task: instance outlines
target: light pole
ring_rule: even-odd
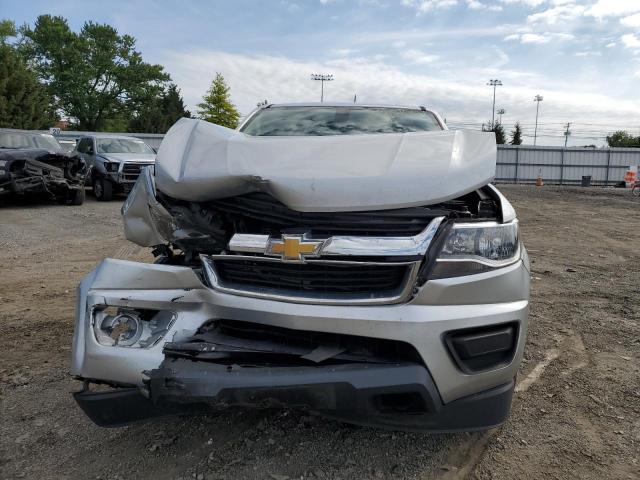
[[[496,87],[499,86],[503,86],[502,82],[498,79],[490,79],[490,81],[486,84],[493,87],[493,96],[492,117],[492,128],[496,127],[495,126],[495,107]]]
[[[502,124],[502,115],[506,113],[505,109],[501,108],[496,112],[499,116],[499,124]]]
[[[332,74],[311,74],[311,78],[312,80],[321,81],[321,102],[323,102],[324,90],[323,85],[325,80],[326,81],[331,81],[335,80]]]
[[[537,127],[538,123],[539,105],[542,100],[543,102],[543,96],[542,96],[538,94],[534,97],[534,101],[537,102],[536,113],[536,117],[534,135],[534,146],[536,145],[537,137]]]
[[[565,145],[564,143],[565,148],[567,147],[568,139],[571,134],[570,127],[570,123],[567,123],[565,127],[565,133],[564,131],[565,141]]]

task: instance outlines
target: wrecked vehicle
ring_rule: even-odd
[[[104,134],[85,136],[79,139],[76,149],[77,153],[85,160],[89,167],[88,182],[92,186],[94,195],[98,201],[110,201],[114,195],[122,193],[128,194],[138,178],[142,169],[154,165],[156,152],[140,139],[133,137]]]
[[[85,161],[78,156],[65,152],[52,135],[37,132],[10,130],[2,129],[0,133],[0,197],[10,195],[43,195],[62,203],[69,203],[75,205],[81,205],[85,200],[84,186],[86,167]]]
[[[85,383],[74,399],[97,425],[110,426],[159,415],[202,412],[219,407],[294,407],[352,423],[398,429],[440,431],[485,429],[501,424],[507,418],[527,332],[529,300],[529,261],[519,236],[515,210],[491,182],[495,172],[496,150],[494,134],[472,131],[449,131],[438,115],[424,108],[323,104],[268,105],[255,111],[237,131],[193,119],[180,119],[167,134],[159,150],[155,174],[145,168],[122,208],[127,239],[155,250],[155,264],[105,259],[79,286],[71,372]],[[94,390],[92,384],[107,384],[111,389]]]

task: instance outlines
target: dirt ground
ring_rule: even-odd
[[[530,330],[510,420],[501,428],[484,433],[439,435],[398,433],[349,426],[292,411],[235,411],[203,417],[162,419],[123,428],[105,429],[94,426],[75,405],[70,394],[81,386],[68,375],[76,284],[104,257],[150,260],[149,253],[124,240],[119,213],[121,200],[100,204],[90,199],[81,207],[38,204],[0,206],[0,478],[181,479],[394,479],[566,479],[640,478],[640,200],[623,190],[512,186],[502,187],[519,213],[522,236],[532,259],[532,301]]]

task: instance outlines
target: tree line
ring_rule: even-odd
[[[70,127],[77,130],[146,133],[164,133],[180,118],[193,116],[186,108],[179,90],[163,66],[145,62],[136,47],[136,38],[126,34],[122,35],[112,26],[89,21],[77,32],[72,31],[66,19],[60,16],[40,15],[33,26],[25,25],[17,28],[11,20],[0,20],[0,127],[24,129],[47,129],[64,117],[71,121]],[[229,89],[222,75],[218,73],[198,109],[199,118],[233,128],[238,125],[239,113],[230,100]]]

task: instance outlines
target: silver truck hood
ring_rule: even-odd
[[[398,208],[432,204],[455,198],[487,184],[494,178],[496,163],[496,147],[494,134],[475,131],[455,131],[421,132],[400,134],[280,137],[254,137],[203,121],[183,118],[172,127],[163,140],[156,159],[155,182],[158,190],[175,198],[190,201],[204,201],[257,191],[269,193],[291,209],[304,212],[323,211],[355,211]]]

